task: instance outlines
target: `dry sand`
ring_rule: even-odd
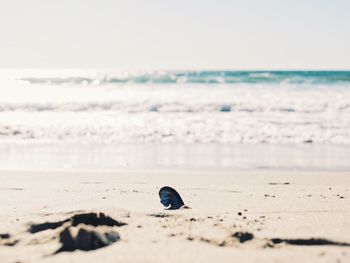
[[[0,172],[0,262],[214,262],[350,262],[350,172],[299,172],[295,171],[219,172],[179,171],[126,171],[104,172]],[[108,246],[94,250],[55,253],[62,245],[58,237],[66,228],[74,235],[81,229],[85,229],[85,240],[91,241],[94,237],[113,232],[118,237]],[[74,219],[55,225],[50,225],[51,229],[30,233],[30,226],[35,223],[58,222],[79,214],[90,212],[102,213],[118,221],[128,224],[123,226],[107,226],[100,222],[95,226],[80,224],[73,227]],[[179,191],[185,202],[191,208],[173,211],[164,210],[159,201],[158,190],[165,185],[170,185]]]

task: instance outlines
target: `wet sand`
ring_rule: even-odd
[[[293,262],[297,261],[320,262],[349,262],[350,255],[350,174],[346,172],[309,172],[277,171],[242,172],[168,171],[120,171],[111,172],[0,172],[1,209],[0,214],[0,262],[9,262],[113,262],[229,262],[237,260],[243,262]],[[158,189],[165,185],[170,185],[177,189],[190,209],[171,211],[165,210],[159,202]],[[65,230],[69,232],[74,240],[72,252],[59,251],[66,242],[62,237]],[[101,212],[122,225],[108,225],[98,218]],[[83,219],[77,223],[72,219],[82,214]],[[42,228],[38,231],[30,231],[39,224]],[[91,245],[81,247],[81,242]],[[110,234],[114,237],[110,243]]]

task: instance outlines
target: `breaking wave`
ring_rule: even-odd
[[[327,143],[350,144],[350,72],[286,71],[282,72],[266,71],[207,71],[120,73],[105,71],[76,72],[64,71],[43,71],[5,72],[1,71],[0,80],[0,141],[13,140],[20,141],[35,140],[39,141],[110,142],[154,142],[209,143]]]

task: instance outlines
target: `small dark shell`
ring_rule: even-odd
[[[185,205],[183,201],[178,192],[174,189],[168,186],[164,186],[166,187],[162,187],[159,192],[160,202],[167,208],[172,210],[179,209],[183,206]]]

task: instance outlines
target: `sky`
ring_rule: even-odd
[[[144,69],[255,69],[350,69],[350,0],[344,0],[137,0],[0,0],[0,68],[106,68],[139,70]]]

